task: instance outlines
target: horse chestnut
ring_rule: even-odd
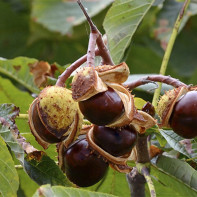
[[[108,90],[104,92],[99,93],[90,98],[86,100],[82,101],[79,102],[79,107],[81,111],[85,118],[89,120],[92,123],[98,125],[107,125],[114,122],[117,119],[123,114],[124,110],[124,106],[122,101],[118,94],[111,88],[108,88]]]
[[[81,187],[87,187],[93,185],[99,181],[103,178],[108,168],[108,163],[104,161],[102,157],[100,157],[91,150],[86,139],[82,139],[82,140],[77,141],[74,143],[68,148],[64,147],[62,152],[63,158],[63,167],[65,170],[65,172],[70,181]]]
[[[34,100],[29,109],[29,123],[31,131],[40,145],[41,145],[46,149],[50,143],[57,143],[62,141],[66,138],[70,140],[76,136],[81,127],[82,123],[82,116],[80,111],[78,107],[78,103],[73,100],[72,97],[71,91],[65,88],[56,86],[50,86],[43,89],[37,98]],[[71,136],[70,134],[74,134]]]
[[[111,128],[102,126],[98,126],[94,125],[93,134],[93,138],[94,142],[104,150],[114,156],[121,156],[125,154],[130,152],[134,146],[136,142],[137,138],[137,133],[136,129],[132,126],[128,126],[121,128]]]
[[[177,101],[174,107],[170,118],[169,123],[174,132],[181,136],[185,138],[193,138],[197,136],[197,91],[189,91]]]

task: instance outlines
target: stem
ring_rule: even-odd
[[[23,169],[23,166],[21,165],[15,165],[15,168],[18,169]]]
[[[98,31],[96,26],[94,24],[89,16],[86,11],[80,0],[77,0],[77,2],[79,5],[81,9],[86,17],[90,27],[91,32],[90,35],[88,47],[87,56],[87,60],[88,66],[94,67],[95,65],[95,53],[96,41],[99,35],[98,36]]]
[[[185,160],[186,162],[195,160],[196,158],[197,160],[197,157],[192,157],[194,158],[190,158]]]
[[[87,56],[87,62],[88,66],[94,67],[95,65],[95,51],[96,41],[98,37],[98,35],[94,33],[91,32],[90,35],[88,47]]]
[[[97,34],[97,38],[96,41],[98,48],[100,52],[101,58],[102,56],[103,60],[102,62],[105,64],[112,65],[114,65],[113,61],[109,53],[109,51],[106,46],[102,38],[102,34],[100,32],[94,24],[89,16],[86,11],[80,0],[77,0],[77,2],[81,8],[83,12],[86,17],[91,29],[91,33]]]
[[[154,185],[151,179],[150,173],[148,168],[144,166],[141,170],[141,172],[146,180],[147,183],[149,188],[150,194],[151,197],[156,197],[156,194]]]
[[[65,85],[66,80],[69,78],[73,71],[74,71],[84,63],[87,61],[87,54],[83,56],[70,65],[58,78],[57,82],[56,83],[57,86],[64,87]],[[100,52],[99,52],[98,48],[95,52],[95,55],[98,56]]]
[[[176,87],[174,88],[181,86],[186,86],[186,84],[182,82],[177,79],[173,78],[169,76],[159,75],[160,74],[156,75],[152,75],[145,77],[139,79],[135,81],[128,83],[123,84],[128,87],[126,88],[130,88],[128,89],[131,90],[139,86],[144,85],[148,83],[160,82]]]
[[[131,196],[132,197],[145,197],[145,185],[146,181],[143,175],[141,175],[138,171],[136,167],[134,167],[130,173],[126,175],[127,177],[127,182],[128,180]]]
[[[146,163],[150,162],[150,158],[149,155],[147,137],[149,137],[143,134],[139,134],[138,137],[137,144],[136,142],[137,158],[137,163]]]
[[[182,7],[181,11],[180,11],[174,26],[173,29],[171,36],[166,49],[161,66],[160,70],[160,74],[165,75],[165,74],[167,67],[168,63],[172,50],[172,49],[174,45],[175,40],[177,36],[181,22],[183,18],[185,11],[187,8],[189,4],[190,0],[186,0],[184,3],[183,7]],[[160,95],[162,85],[163,84],[159,83],[159,87],[155,92],[153,97],[153,101],[152,102],[154,107],[158,106],[157,105],[158,100]]]
[[[29,115],[27,114],[18,114],[20,115],[15,118],[20,119],[28,119],[29,117]]]

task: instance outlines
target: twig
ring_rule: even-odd
[[[165,75],[165,74],[167,67],[168,63],[172,50],[172,49],[174,45],[175,40],[177,36],[182,19],[184,15],[185,11],[187,8],[190,2],[190,0],[186,0],[178,16],[174,26],[173,29],[170,39],[165,52],[162,63],[160,70],[160,74]],[[152,102],[154,107],[158,106],[157,105],[157,104],[161,90],[162,83],[159,83],[159,87],[155,92],[153,97],[153,101]]]
[[[57,81],[56,84],[58,86],[64,87],[65,85],[66,80],[69,78],[73,71],[74,71],[84,63],[87,61],[87,54],[83,56],[70,65],[63,73],[59,76]],[[100,53],[98,49],[95,51],[95,55],[98,56]]]
[[[15,118],[18,119],[28,119],[29,115],[28,117],[28,114],[18,114],[20,115]]]
[[[141,175],[138,171],[136,167],[134,167],[130,173],[125,176],[127,176],[127,180],[129,185],[131,196],[132,197],[145,197],[145,185],[146,181],[143,175]]]
[[[102,34],[100,32],[94,24],[91,19],[87,13],[80,0],[77,0],[77,1],[83,12],[86,17],[91,29],[91,32],[95,34],[97,34],[98,37],[97,37],[96,41],[98,48],[100,52],[100,54],[103,59],[103,63],[106,64],[110,65],[114,65],[114,64],[107,48],[102,38]]]
[[[159,75],[160,74],[156,75],[152,75],[138,79],[138,80],[128,83],[123,84],[128,87],[126,88],[130,88],[128,89],[131,90],[139,86],[144,85],[148,83],[161,82],[166,84],[171,85],[175,87],[183,86],[187,86],[186,84],[182,82],[177,79],[173,78],[169,76]]]
[[[156,195],[155,188],[150,175],[149,170],[145,165],[141,170],[141,172],[146,180],[146,182],[147,182],[150,193],[150,196],[152,197],[156,197]]]
[[[91,32],[90,33],[88,48],[87,55],[87,60],[88,66],[94,67],[95,65],[95,53],[96,41],[99,35],[98,36],[98,31],[96,26],[94,24],[89,16],[86,11],[80,0],[77,0],[77,2],[79,5],[81,9],[86,17],[90,27]]]

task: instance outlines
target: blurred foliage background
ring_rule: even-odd
[[[33,0],[29,1],[25,0],[0,0],[0,56],[4,58],[11,59],[18,56],[23,56],[35,58],[41,60],[47,61],[51,63],[56,62],[61,65],[71,63],[86,53],[89,34],[89,28],[78,6],[69,1],[53,0]],[[174,22],[181,7],[182,3],[174,0],[166,0],[162,6],[152,6],[147,15],[141,23],[130,44],[123,58],[130,67],[131,74],[137,74],[158,73],[162,59]],[[180,79],[187,83],[197,84],[197,80],[197,16],[191,16],[197,14],[197,8],[195,2],[189,6],[181,32],[176,41],[167,71],[167,74]],[[88,10],[98,28],[104,33],[102,23],[112,1],[98,1],[87,4]],[[163,1],[156,1],[156,5]]]
[[[21,59],[13,60],[13,64],[27,66],[27,63],[37,60],[42,61],[46,61],[50,64],[56,64],[62,66],[68,65],[76,60],[86,53],[88,44],[89,32],[89,27],[81,11],[78,6],[74,1],[58,0],[0,0],[0,58],[12,59],[21,56],[35,59]],[[160,67],[167,44],[171,34],[174,23],[183,4],[183,1],[169,0],[156,0],[155,2],[139,25],[136,31],[133,31],[134,36],[130,36],[128,40],[128,46],[123,47],[124,55],[116,54],[121,61],[126,61],[130,69],[131,75],[130,80],[135,79],[142,75],[146,75],[154,73],[159,73]],[[197,3],[193,0],[190,4],[186,14],[179,34],[175,43],[166,74],[179,79],[188,84],[197,84]],[[0,70],[0,103],[12,103],[20,107],[21,113],[26,113],[33,98],[30,93],[38,91],[31,81],[24,80],[20,83],[18,75],[16,81],[11,75],[16,70],[12,70],[10,75],[6,74]],[[113,1],[111,0],[93,0],[83,2],[97,27],[104,35],[105,31],[103,25],[106,15]],[[105,184],[101,187],[98,183],[92,190],[102,191],[122,196],[129,194],[129,190],[124,176],[111,170],[108,173],[108,178],[104,181],[113,186],[113,191],[109,191],[109,185]],[[17,170],[20,181],[20,186],[18,192],[18,196],[31,196],[39,186],[28,177],[22,169]],[[30,133],[27,121],[25,125],[23,120],[17,120],[17,124],[21,132],[38,150],[43,150],[35,141]],[[139,89],[133,93],[145,100],[151,100],[153,95]],[[50,157],[56,160],[55,146],[51,146],[47,152]],[[108,24],[106,20],[104,24],[106,30]],[[148,90],[155,85],[146,87]],[[23,74],[28,71],[23,68]],[[9,68],[5,67],[8,74]],[[164,186],[159,185],[160,189]],[[119,191],[120,186],[123,190]],[[2,65],[0,61],[0,69]],[[28,181],[28,189],[26,184]]]

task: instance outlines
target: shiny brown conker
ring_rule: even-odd
[[[130,152],[134,146],[136,142],[137,138],[137,133],[136,129],[132,126],[128,126],[121,128],[112,128],[101,126],[94,125],[93,134],[93,138],[94,142],[104,150],[114,156],[121,156]]]
[[[108,167],[108,163],[104,161],[102,157],[94,153],[91,148],[90,148],[86,139],[82,139],[82,140],[77,141],[74,143],[68,148],[64,148],[62,153],[65,172],[70,181],[77,185],[81,187],[87,187],[93,185],[102,179],[107,171]]]
[[[123,114],[124,110],[124,106],[122,101],[118,94],[111,88],[108,88],[108,90],[104,92],[99,93],[86,100],[82,101],[79,102],[79,107],[84,117],[92,123],[98,125],[107,125],[113,122],[117,119]]]
[[[170,118],[169,123],[174,132],[181,136],[185,138],[189,138],[189,139],[193,138],[197,136],[197,91],[191,91],[189,92],[188,92],[179,99],[176,103],[174,107]]]
[[[153,105],[149,102],[148,102],[142,107],[142,111],[146,112],[147,113],[151,116],[154,117],[155,115],[155,109]]]

